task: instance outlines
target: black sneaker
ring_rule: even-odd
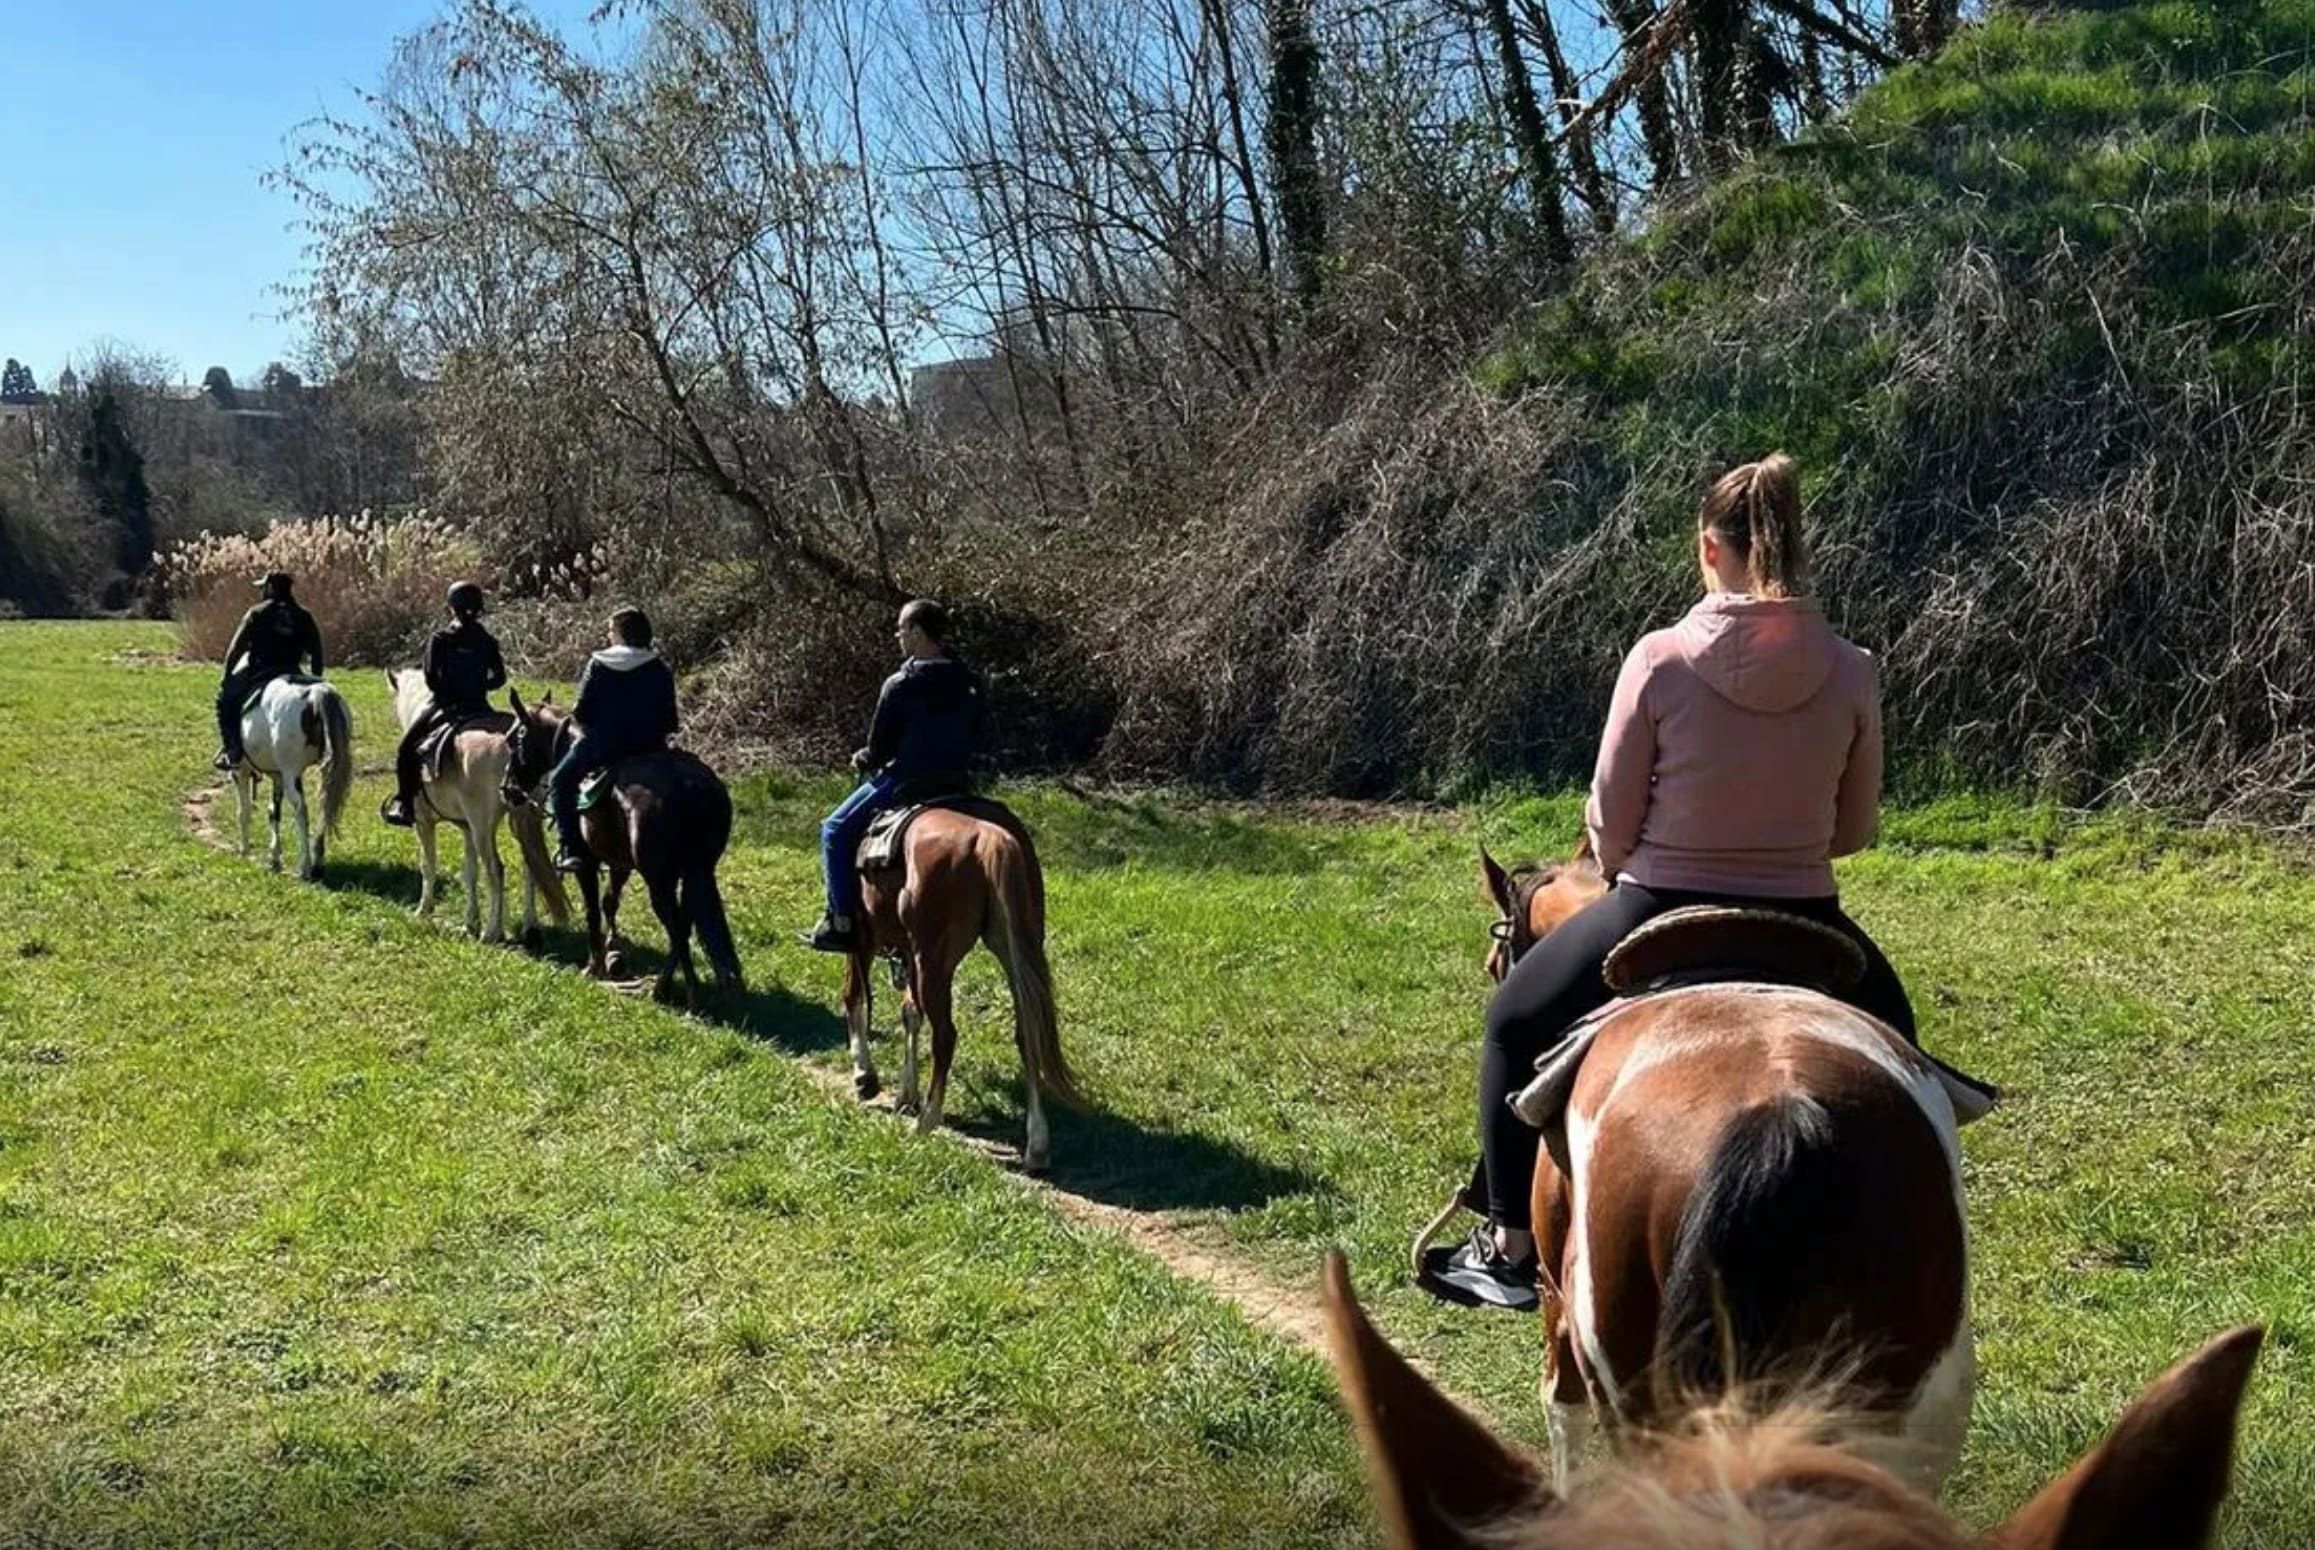
[[[1496,1249],[1492,1227],[1483,1224],[1475,1229],[1468,1241],[1456,1249],[1436,1248],[1424,1253],[1418,1281],[1425,1289],[1445,1300],[1467,1306],[1481,1306],[1533,1313],[1539,1306],[1535,1260],[1513,1261]]]
[[[229,750],[221,749],[213,760],[213,767],[217,772],[230,773],[235,770],[241,761],[240,756]]]
[[[591,859],[565,847],[559,847],[554,859],[555,870],[560,873],[577,873],[585,871],[592,863]]]
[[[380,810],[380,817],[387,825],[407,828],[415,826],[411,805],[401,796],[397,795],[385,801]]]
[[[855,932],[849,920],[841,920],[831,915],[824,914],[811,932],[804,935],[803,940],[807,946],[818,951],[834,953],[850,953],[856,945]]]

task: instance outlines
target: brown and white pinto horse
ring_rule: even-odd
[[[899,868],[864,873],[862,929],[848,963],[843,996],[858,1095],[866,1102],[881,1090],[870,1046],[874,959],[881,954],[896,963],[903,990],[904,1058],[899,1105],[917,1111],[919,1133],[938,1128],[957,1040],[952,991],[955,971],[976,942],[984,943],[1003,969],[1014,1003],[1015,1038],[1023,1067],[1027,1120],[1023,1167],[1036,1173],[1049,1164],[1050,1142],[1043,1096],[1075,1107],[1081,1103],[1059,1042],[1051,975],[1044,948],[1044,889],[1041,869],[1026,828],[996,802],[976,801],[965,808],[930,807],[909,820]],[[931,1074],[919,1107],[917,1042],[923,1024],[931,1024]]]
[[[1700,1400],[1777,1384],[1813,1390],[1829,1383],[1842,1410],[1873,1416],[1905,1438],[1913,1478],[1933,1490],[1957,1458],[1971,1409],[1974,1367],[1955,1101],[1941,1070],[1878,1019],[1810,989],[1709,985],[1634,997],[1603,1012],[1556,1113],[1548,1116],[1531,1198],[1544,1290],[1554,1462],[1564,1475],[1570,1451],[1595,1419],[1612,1430],[1660,1425]],[[1608,886],[1585,847],[1567,864],[1509,875],[1482,853],[1487,890],[1500,910],[1490,967],[1500,978],[1512,960]]]
[[[1921,1493],[1851,1448],[1836,1415],[1791,1410],[1762,1416],[1733,1405],[1688,1416],[1677,1426],[1638,1437],[1616,1466],[1587,1477],[1572,1496],[1546,1488],[1535,1465],[1503,1444],[1412,1369],[1371,1326],[1354,1300],[1340,1256],[1331,1256],[1326,1271],[1326,1314],[1338,1379],[1360,1438],[1376,1500],[1392,1550],[1969,1550],[2196,1550],[2207,1544],[2229,1486],[2237,1417],[2263,1335],[2253,1326],[2222,1335],[2144,1390],[2104,1439],[2003,1524],[1972,1540]]]

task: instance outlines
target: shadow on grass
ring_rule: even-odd
[[[1298,1170],[1279,1168],[1231,1144],[1195,1134],[1154,1129],[1102,1110],[1075,1111],[1048,1103],[1052,1150],[1047,1182],[1064,1191],[1121,1208],[1140,1211],[1249,1209],[1284,1197],[1314,1194],[1325,1186]],[[950,1115],[945,1123],[982,1141],[1017,1149],[1024,1136],[1024,1114],[1016,1107],[1006,1114]]]

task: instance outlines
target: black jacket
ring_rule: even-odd
[[[508,675],[498,643],[478,621],[465,620],[447,629],[437,631],[428,641],[423,660],[423,677],[436,706],[444,711],[469,712],[488,709],[488,695],[506,684]]]
[[[225,671],[233,673],[237,660],[246,654],[245,673],[269,676],[298,672],[302,663],[309,659],[314,677],[324,674],[323,648],[314,617],[293,599],[268,599],[247,611],[225,653]]]
[[[884,682],[874,713],[863,762],[871,772],[888,771],[906,785],[930,778],[965,780],[978,759],[985,714],[986,692],[977,673],[955,657],[912,658]]]
[[[614,754],[661,749],[678,726],[676,691],[671,669],[649,648],[614,647],[593,654],[579,682],[573,717],[589,740],[599,740]]]

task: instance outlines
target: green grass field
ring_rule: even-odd
[[[1372,1538],[1355,1460],[1321,1365],[1007,1179],[993,1161],[833,1100],[800,1064],[844,1069],[835,965],[789,943],[816,901],[815,822],[834,784],[760,776],[742,783],[743,830],[725,872],[752,991],[708,1020],[586,987],[567,967],[412,922],[414,845],[373,818],[380,782],[365,779],[324,888],[274,878],[187,835],[179,802],[206,759],[209,674],[169,664],[167,633],[139,625],[0,626],[0,1539],[55,1542],[1361,1544]],[[2226,1544],[2301,1547],[2315,1524],[2314,1378],[2301,1342],[2315,1327],[2315,873],[2263,844],[1984,803],[1894,814],[1884,848],[1847,866],[1845,894],[1909,976],[1931,1045],[2005,1086],[2010,1105],[1968,1136],[1983,1388],[1955,1505],[1985,1521],[2058,1469],[2150,1374],[2229,1322],[2269,1323]],[[1056,1183],[1076,1194],[1156,1214],[1296,1285],[1342,1244],[1388,1331],[1533,1439],[1536,1354],[1523,1321],[1439,1309],[1404,1283],[1403,1239],[1467,1164],[1485,920],[1472,857],[1480,833],[1506,858],[1564,847],[1574,807],[1554,800],[1347,820],[1038,790],[1020,795],[1047,859],[1064,1038],[1098,1109],[1055,1118]],[[977,961],[959,998],[965,1040],[952,1120],[1010,1143],[1019,1097],[998,980]],[[347,672],[365,762],[383,760],[391,727],[377,673]]]

